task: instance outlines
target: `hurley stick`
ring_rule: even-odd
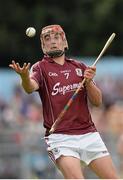
[[[50,134],[54,132],[57,126],[62,119],[62,118],[70,106],[80,90],[83,86],[86,80],[85,77],[80,84],[80,85],[69,100],[68,102],[63,109],[56,120],[53,124],[49,132]],[[114,33],[112,33],[112,34],[107,41],[105,45],[99,55],[95,61],[92,66],[95,66],[104,53],[107,49],[113,40],[116,34]]]

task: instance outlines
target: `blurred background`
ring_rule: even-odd
[[[60,24],[63,28],[65,30],[69,45],[68,57],[75,58],[83,62],[88,65],[91,65],[99,54],[110,35],[114,32],[116,33],[116,37],[103,57],[97,65],[97,74],[95,80],[98,85],[101,89],[103,93],[103,104],[100,108],[90,107],[93,119],[103,139],[111,154],[120,177],[123,178],[123,18],[122,14],[123,10],[123,0],[73,0],[69,1],[61,0],[37,0],[33,1],[29,0],[13,0],[9,1],[5,0],[1,0],[0,3],[0,179],[15,179],[29,179],[33,178],[38,179],[45,179],[52,178],[54,179],[63,178],[59,171],[55,167],[48,157],[46,150],[46,146],[43,138],[44,134],[42,108],[37,92],[30,95],[25,94],[20,85],[20,77],[8,67],[8,66],[13,58],[22,65],[25,62],[30,62],[33,64],[44,56],[43,55],[40,46],[40,39],[39,39],[41,28],[50,24]],[[25,35],[26,28],[30,26],[35,27],[37,32],[35,38],[30,38]],[[95,174],[93,173],[86,167],[84,170],[85,177],[89,179],[97,178]]]

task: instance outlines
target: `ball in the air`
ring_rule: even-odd
[[[34,37],[36,33],[36,31],[34,27],[28,27],[26,30],[26,35],[29,37]]]

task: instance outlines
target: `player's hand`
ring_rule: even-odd
[[[30,76],[29,75],[30,63],[24,63],[22,67],[20,67],[20,64],[15,62],[14,59],[10,65],[9,63],[9,67],[13,69],[15,71],[22,77]]]
[[[87,83],[88,83],[93,79],[96,74],[96,66],[90,66],[89,68],[88,66],[84,72],[84,78],[85,78]]]

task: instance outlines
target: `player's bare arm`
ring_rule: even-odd
[[[84,74],[84,78],[86,78],[86,83],[85,83],[88,95],[88,98],[91,103],[96,106],[100,106],[102,103],[102,94],[99,88],[94,84],[92,80],[94,77],[96,73],[96,66],[91,66],[93,67],[89,67],[85,70]]]
[[[20,67],[20,64],[15,62],[14,59],[11,64],[8,66],[11,68],[17,73],[20,75],[22,81],[22,85],[25,91],[25,92],[30,93],[31,93],[36,90],[38,90],[39,87],[36,81],[30,78],[30,74],[29,71],[30,67],[30,63],[24,63],[22,67]]]

